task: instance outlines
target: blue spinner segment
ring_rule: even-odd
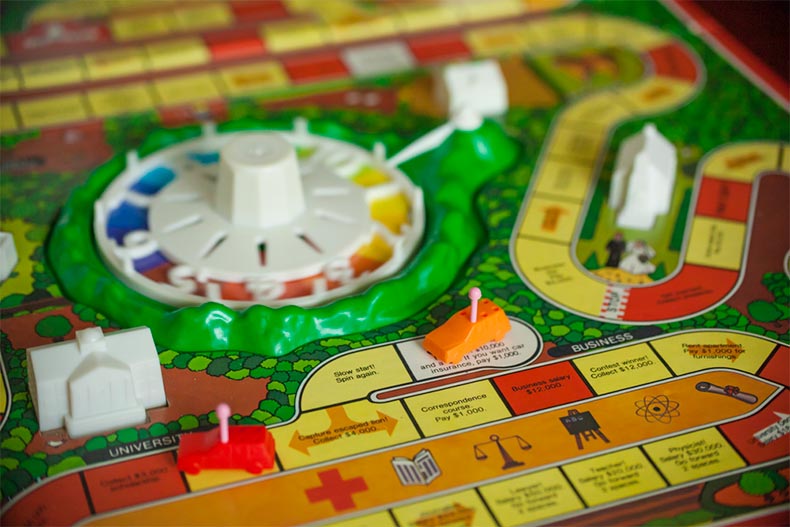
[[[195,161],[205,165],[219,163],[219,152],[211,152],[205,153],[197,152],[193,152],[188,154],[189,158]]]
[[[133,260],[134,267],[137,272],[142,273],[158,267],[161,265],[171,262],[159,251],[158,251],[139,259]]]
[[[123,245],[123,237],[130,232],[137,230],[148,230],[148,209],[144,207],[140,207],[124,201],[109,214],[106,225],[108,237],[116,241],[119,245]]]
[[[131,186],[131,190],[144,195],[153,195],[159,192],[165,186],[171,182],[175,177],[175,173],[170,169],[164,166],[160,166],[153,169],[145,174]]]

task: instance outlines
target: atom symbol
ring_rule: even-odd
[[[680,415],[678,409],[679,403],[675,401],[671,401],[667,396],[663,395],[657,396],[645,396],[642,401],[634,401],[637,408],[636,415],[644,417],[647,422],[658,422],[666,424],[670,423],[672,418]]]

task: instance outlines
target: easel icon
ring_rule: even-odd
[[[598,423],[589,411],[579,412],[574,409],[568,410],[568,415],[560,418],[560,420],[565,427],[568,433],[575,436],[577,448],[581,451],[584,447],[581,439],[588,441],[599,438],[606,443],[610,442],[606,435],[601,431]]]
[[[492,443],[496,445],[504,463],[502,469],[504,470],[524,465],[524,463],[515,460],[505,448],[501,442],[515,439],[519,447],[522,451],[530,449],[531,445],[520,436],[515,435],[502,438],[495,434],[489,436],[489,441],[474,445],[475,458],[478,460],[484,460],[488,458],[482,447]]]

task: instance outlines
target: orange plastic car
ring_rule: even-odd
[[[489,342],[501,340],[511,329],[510,322],[502,309],[489,299],[482,299],[478,304],[477,322],[471,322],[473,306],[468,307],[456,313],[445,323],[427,335],[423,344],[424,348],[436,358],[446,363],[459,363],[466,354]]]

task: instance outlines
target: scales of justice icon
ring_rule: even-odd
[[[488,459],[488,455],[484,451],[483,447],[490,444],[495,444],[503,460],[503,464],[502,469],[504,470],[524,465],[523,462],[515,460],[509,452],[505,448],[502,443],[511,440],[515,440],[520,450],[524,451],[532,448],[530,444],[519,435],[508,436],[503,438],[495,434],[489,436],[489,441],[479,443],[474,445],[475,458],[480,461]]]

